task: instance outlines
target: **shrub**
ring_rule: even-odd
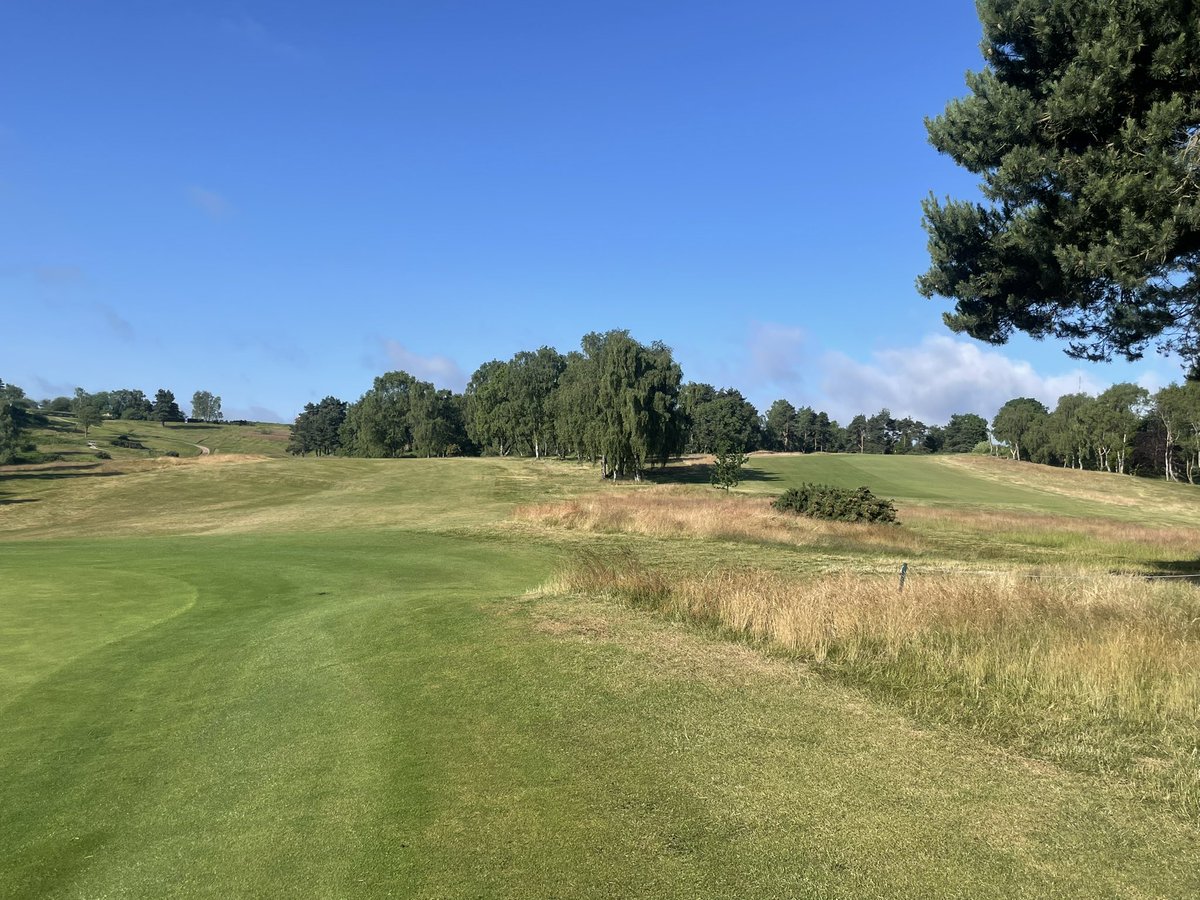
[[[109,442],[113,446],[129,449],[144,450],[149,449],[138,441],[131,438],[126,434],[121,434]]]
[[[107,451],[99,450],[94,454],[97,459],[104,460],[111,460],[111,456]]]
[[[709,482],[714,486],[726,490],[736,486],[740,483],[742,469],[748,458],[744,452],[730,450],[717,452]]]
[[[179,452],[172,450],[167,450],[163,455],[163,456],[176,458],[180,456]]]
[[[896,511],[892,501],[874,496],[866,486],[851,490],[822,485],[804,483],[800,488],[791,488],[771,504],[776,510],[829,520],[851,522],[896,523]]]

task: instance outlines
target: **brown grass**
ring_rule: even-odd
[[[1174,550],[1194,556],[1200,555],[1200,528],[1156,526],[1108,519],[1086,519],[993,511],[922,507],[910,506],[903,511],[906,522],[938,529],[1013,533],[1046,532],[1079,535],[1114,544],[1139,544]]]
[[[919,535],[895,526],[828,522],[774,512],[768,499],[730,495],[700,494],[675,486],[655,486],[633,491],[601,493],[570,500],[519,507],[514,514],[515,520],[553,527],[614,534],[633,534],[664,538],[697,537],[720,540],[749,541],[807,547],[901,552],[919,549],[924,545]]]

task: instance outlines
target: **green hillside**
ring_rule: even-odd
[[[33,429],[29,437],[43,454],[55,455],[71,461],[94,458],[99,450],[116,459],[134,459],[153,458],[173,451],[181,457],[200,456],[204,446],[211,453],[236,453],[279,457],[286,456],[289,426],[269,423],[250,423],[245,425],[196,423],[160,423],[132,420],[104,420],[100,425],[91,427],[86,435],[70,416],[49,415],[47,427]],[[122,437],[141,444],[146,449],[132,449],[112,443]]]

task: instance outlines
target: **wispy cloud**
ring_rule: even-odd
[[[102,303],[94,303],[93,308],[96,313],[104,322],[112,334],[126,342],[133,342],[136,333],[133,325],[109,305]]]
[[[227,217],[234,211],[231,203],[222,195],[215,191],[195,185],[186,187],[186,196],[194,206],[215,220],[219,220]]]
[[[384,351],[390,364],[397,369],[405,371],[419,379],[433,382],[437,387],[460,391],[466,387],[467,377],[459,365],[448,357],[440,355],[421,355],[410,350],[397,341],[388,339],[383,342]]]
[[[232,42],[251,50],[289,61],[302,61],[308,55],[296,45],[284,39],[266,27],[262,22],[247,14],[243,13],[236,16],[222,19],[220,25],[222,33]]]
[[[33,275],[36,282],[42,286],[55,288],[79,284],[85,281],[84,271],[80,267],[73,265],[40,265],[33,268]]]
[[[37,399],[53,399],[60,396],[72,396],[76,385],[50,379],[34,374],[32,378],[32,391],[26,384],[27,393],[33,395]]]

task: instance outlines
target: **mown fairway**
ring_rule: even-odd
[[[266,460],[216,456],[197,461],[76,463],[0,477],[0,896],[832,897],[1187,896],[1200,892],[1196,824],[1169,804],[1141,798],[1120,779],[1091,776],[1006,751],[964,729],[926,724],[789,656],[774,656],[709,631],[592,597],[537,589],[584,550],[625,551],[682,569],[722,559],[802,572],[858,557],[882,566],[893,550],[837,535],[813,549],[735,537],[558,528],[513,512],[519,505],[555,506],[585,494],[708,497],[708,488],[600,486],[592,470],[567,464],[487,460]],[[1186,489],[1093,480],[1080,485],[1002,466],[880,459],[873,470],[865,458],[759,458],[746,493],[775,492],[800,479],[861,483],[906,500],[915,538],[894,550],[941,565],[971,565],[979,523],[919,518],[918,509],[988,504],[1009,512],[1060,496],[1055,515],[1110,515],[1113,522],[1186,523],[1192,497]],[[1184,552],[1156,544],[1130,559],[1146,568],[1183,560]],[[1033,537],[1011,563],[1075,552]],[[1081,564],[1110,565],[1105,548]],[[1140,509],[1143,489],[1157,501]]]

